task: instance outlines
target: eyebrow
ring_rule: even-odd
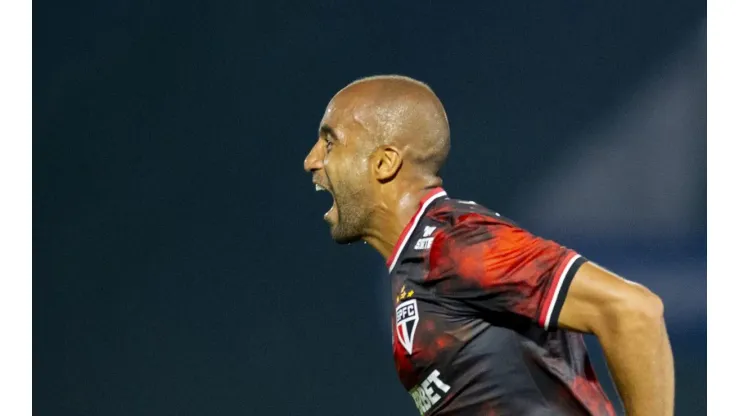
[[[336,140],[338,139],[338,137],[333,129],[329,126],[325,124],[321,126],[319,130],[319,134],[325,136],[329,136]]]

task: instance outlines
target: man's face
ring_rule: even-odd
[[[319,190],[326,190],[332,194],[334,202],[330,210],[323,217],[330,224],[332,239],[341,244],[352,243],[362,238],[366,230],[372,209],[371,187],[372,183],[368,158],[372,149],[368,149],[370,132],[357,121],[355,100],[344,98],[338,95],[328,106],[321,122],[318,140],[309,153],[304,162],[304,169],[313,174],[313,180]]]

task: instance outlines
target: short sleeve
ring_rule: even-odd
[[[470,214],[465,216],[451,229],[441,231],[436,235],[429,254],[429,283],[434,285],[439,295],[463,301],[476,309],[494,312],[512,313],[529,319],[545,329],[556,330],[559,315],[573,277],[585,259],[575,252],[551,241],[537,237],[518,227],[481,214]]]

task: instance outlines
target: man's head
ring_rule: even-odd
[[[439,99],[427,85],[407,77],[399,76],[377,76],[361,79],[350,84],[337,93],[329,103],[320,124],[318,140],[304,161],[304,169],[312,174],[317,187],[330,191],[334,199],[334,204],[324,217],[331,227],[332,238],[339,243],[355,242],[368,234],[375,213],[384,208],[388,198],[396,197],[416,186],[425,187],[439,185],[438,173],[446,158],[450,148],[449,127],[445,111]]]

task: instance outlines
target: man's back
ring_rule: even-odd
[[[613,415],[614,411],[595,376],[581,335],[557,329],[555,324],[573,275],[585,260],[575,253],[552,242],[535,237],[493,212],[475,203],[450,199],[440,188],[431,191],[423,200],[419,210],[402,234],[388,263],[391,273],[395,312],[393,318],[393,342],[395,363],[400,380],[411,395],[422,414],[487,415]]]

